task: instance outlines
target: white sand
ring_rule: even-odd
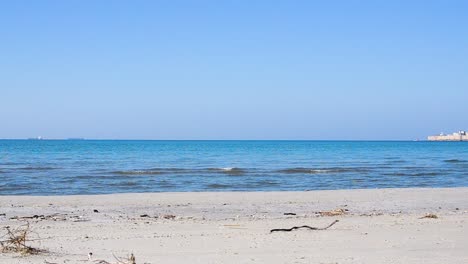
[[[29,220],[35,232],[42,240],[30,244],[50,252],[27,257],[11,253],[0,253],[0,264],[27,263],[95,263],[99,260],[117,263],[113,255],[124,257],[133,252],[138,263],[363,263],[468,263],[468,188],[451,188],[447,189],[396,189],[295,192],[179,193],[123,194],[88,196],[35,197],[27,196],[0,196],[0,226],[18,226],[25,221],[11,218],[37,215],[56,216]],[[299,225],[324,227],[336,219],[340,222],[325,231],[296,230],[289,232],[269,233],[271,228],[288,228]],[[348,214],[339,216],[318,216],[316,212],[337,208],[348,209]],[[437,214],[437,219],[419,218],[428,213]],[[161,219],[165,215],[175,215],[176,219]],[[89,262],[87,254],[93,251],[93,259]],[[296,216],[285,216],[284,213],[296,213]],[[145,214],[150,217],[139,217]]]

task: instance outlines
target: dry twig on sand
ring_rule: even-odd
[[[272,229],[271,228],[270,233],[275,232],[281,231],[288,232],[292,231],[296,229],[305,228],[312,230],[325,230],[329,228],[338,222],[340,221],[338,220],[336,220],[334,221],[326,227],[323,228],[313,227],[307,225],[301,226],[295,226],[291,228],[283,229]]]
[[[28,245],[26,244],[32,241],[39,240],[37,239],[30,239],[31,234],[33,233],[30,227],[29,222],[16,228],[12,229],[8,226],[5,227],[6,233],[0,236],[0,242],[1,252],[12,252],[24,254],[37,254],[45,251],[41,250]]]

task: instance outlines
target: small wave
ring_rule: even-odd
[[[397,172],[399,173],[384,173],[381,175],[386,176],[409,176],[409,174],[405,173],[401,173]]]
[[[315,169],[301,168],[291,168],[289,169],[285,169],[279,170],[276,172],[289,174],[304,173],[311,173],[309,174],[320,173],[320,172],[325,173],[329,171],[327,170],[321,169],[319,170]]]
[[[192,169],[180,168],[151,168],[150,171],[160,171],[162,173],[185,173],[194,171]]]
[[[154,184],[157,186],[163,188],[175,188],[177,185],[172,182],[166,180],[162,180]]]
[[[437,176],[441,174],[437,172],[428,172],[410,173],[397,172],[395,173],[385,173],[382,175],[387,176],[394,176],[409,177],[413,177],[430,176]]]
[[[420,173],[416,173],[408,175],[411,176],[436,176],[441,174],[437,172],[425,172],[427,173],[422,172]]]
[[[278,170],[276,171],[280,173],[291,174],[319,174],[334,173],[355,172],[363,172],[368,171],[368,169],[360,168],[314,168],[316,169],[310,168],[291,168],[287,169]]]
[[[451,163],[464,163],[468,162],[467,160],[453,159],[447,159],[449,160],[444,160],[444,162]]]
[[[228,167],[224,168],[208,168],[207,170],[211,172],[215,172],[220,173],[231,175],[241,175],[246,173],[246,170],[240,168],[232,167]]]
[[[127,175],[143,175],[164,174],[189,174],[198,173],[202,174],[211,173],[219,173],[231,175],[241,175],[247,172],[246,170],[239,168],[232,167],[234,168],[216,168],[196,169],[174,168],[155,168],[149,169],[129,170],[125,170],[113,171],[112,174]]]
[[[406,163],[406,160],[396,159],[393,159],[389,160],[385,163],[388,164],[397,164]]]
[[[40,171],[53,170],[58,169],[60,168],[54,167],[43,167],[39,166],[37,167],[33,166],[27,166],[29,167],[24,167],[18,168],[21,170],[36,171]]]
[[[94,176],[88,175],[77,175],[79,176],[74,176],[74,179],[81,180],[86,180],[94,178]]]
[[[0,162],[0,165],[8,166],[21,165],[25,165],[25,163],[13,162]]]
[[[67,178],[59,180],[59,183],[62,184],[67,184],[76,183],[77,179],[76,177],[72,178]]]
[[[215,184],[210,184],[206,185],[208,188],[213,189],[223,189],[232,187],[231,185],[223,184],[219,184],[213,183]]]
[[[144,175],[165,174],[181,174],[198,172],[200,171],[192,169],[176,168],[153,168],[149,169],[145,169],[125,170],[115,171],[111,172],[114,174],[125,175]]]
[[[259,187],[274,186],[279,185],[279,183],[274,181],[262,180],[260,181],[258,181],[254,183],[257,187]]]
[[[116,171],[112,172],[113,174],[124,175],[148,175],[159,174],[163,174],[163,172],[155,170],[131,170],[127,171]]]
[[[401,158],[399,157],[386,157],[383,159],[390,160],[398,160]]]
[[[125,187],[138,186],[139,184],[133,181],[126,181],[124,182],[119,182],[110,184],[110,186],[119,187]]]

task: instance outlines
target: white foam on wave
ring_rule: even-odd
[[[331,170],[323,169],[313,169],[309,171],[312,173],[327,173],[332,172]]]

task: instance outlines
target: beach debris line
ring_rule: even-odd
[[[80,222],[89,221],[86,219],[83,218],[85,217],[78,215],[73,215],[54,213],[56,214],[47,215],[43,215],[23,216],[15,216],[8,218],[11,220],[46,220],[59,221],[63,221],[70,220],[74,222]]]
[[[125,259],[121,259],[117,257],[114,254],[114,258],[118,261],[119,264],[136,264],[136,259],[133,253],[131,253],[130,256]]]
[[[163,215],[162,218],[166,219],[173,220],[177,217],[176,216],[171,214],[165,214],[167,215]]]
[[[44,260],[44,264],[60,264],[56,262],[51,262],[46,260]]]
[[[136,264],[136,259],[133,253],[131,253],[128,257],[124,258],[122,258],[118,257],[113,254],[114,258],[115,258],[116,262],[109,262],[105,260],[96,260],[92,261],[95,263],[102,264],[114,264],[112,263],[121,264]],[[92,253],[88,253],[91,254],[89,261],[90,260],[91,262]]]
[[[430,213],[425,215],[424,216],[419,218],[420,219],[428,218],[431,219],[438,219],[438,216],[435,214]]]
[[[338,222],[340,221],[338,220],[336,220],[327,226],[322,228],[316,227],[312,227],[307,225],[299,226],[295,226],[291,228],[287,228],[281,229],[283,228],[277,229],[272,229],[271,228],[270,233],[277,232],[289,232],[298,229],[305,228],[311,230],[325,230],[329,228]]]
[[[168,214],[160,215],[156,215],[152,216],[148,214],[140,214],[139,217],[142,218],[149,218],[162,219],[173,220],[177,218],[177,216],[176,215]]]
[[[338,216],[342,215],[347,214],[349,210],[348,209],[338,208],[333,210],[327,211],[323,211],[317,212],[315,213],[321,216]]]
[[[39,239],[31,239],[32,230],[31,230],[29,222],[13,229],[9,226],[4,227],[5,233],[0,236],[0,246],[1,252],[6,253],[20,253],[24,255],[31,254],[38,254],[46,251],[30,246],[26,244]]]
[[[33,219],[39,219],[43,220],[47,218],[49,218],[55,216],[55,215],[46,216],[44,215],[35,215],[31,216],[21,216],[23,217],[15,216],[10,218],[10,220],[16,220]]]
[[[385,214],[381,212],[372,212],[370,213],[364,213],[359,215],[361,216],[365,216],[369,217],[376,216],[381,216]]]

